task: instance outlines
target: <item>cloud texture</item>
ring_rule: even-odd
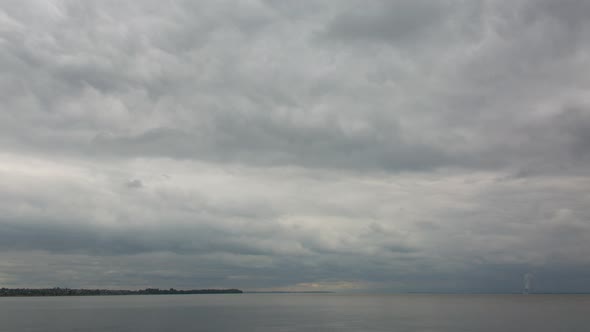
[[[273,0],[199,1],[0,1],[0,286],[122,287],[237,287],[248,289],[439,291],[520,291],[524,273],[534,272],[536,287],[548,291],[590,291],[590,190],[590,38],[590,6],[585,0],[450,1],[277,1]]]

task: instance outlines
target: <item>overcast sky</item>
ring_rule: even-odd
[[[524,274],[534,274],[533,288],[539,291],[590,291],[590,13],[590,2],[584,0],[296,1],[263,0],[141,1],[0,0],[0,287],[198,288],[229,287],[254,290],[418,291],[522,291]]]

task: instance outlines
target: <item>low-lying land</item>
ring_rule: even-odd
[[[120,290],[98,289],[79,289],[61,288],[58,287],[54,288],[33,289],[25,288],[17,288],[13,289],[5,288],[0,288],[0,297],[23,296],[95,296],[118,295],[155,295],[178,294],[239,294],[244,292],[237,289],[204,289],[182,290],[177,290],[173,288],[167,289],[150,288],[139,290]]]

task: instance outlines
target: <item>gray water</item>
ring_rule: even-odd
[[[317,331],[417,331],[423,332],[444,331],[535,331],[590,331],[590,296],[586,295],[351,295],[329,294],[238,294],[234,295],[182,295],[20,298],[0,298],[0,331],[46,331],[50,332],[89,331]]]

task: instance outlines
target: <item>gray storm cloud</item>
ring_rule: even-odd
[[[589,61],[590,6],[584,1],[370,1],[210,1],[22,1],[0,0],[0,286],[239,287],[254,289],[326,289],[359,290],[522,291],[524,272],[534,270],[540,277],[534,288],[540,291],[589,291],[588,265],[590,136]]]

